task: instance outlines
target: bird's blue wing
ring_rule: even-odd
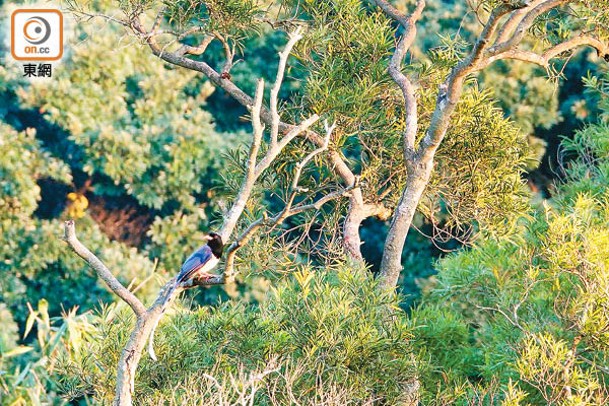
[[[185,261],[177,278],[177,284],[187,280],[192,277],[194,273],[198,270],[210,260],[213,254],[211,249],[208,245],[204,245],[198,249]]]

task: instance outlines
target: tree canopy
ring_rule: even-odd
[[[0,71],[0,404],[320,404],[504,404],[600,405],[608,402],[607,304],[609,245],[609,95],[609,3],[605,0],[460,1],[375,1],[133,0],[85,2],[71,0],[58,5],[66,16],[66,53],[49,80],[28,80],[4,47]],[[180,266],[212,230],[224,240],[225,252],[216,271],[175,285]],[[158,360],[150,359],[144,351],[151,334]],[[29,3],[3,4],[4,15]]]

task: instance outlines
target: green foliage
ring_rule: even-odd
[[[16,347],[18,339],[18,327],[13,319],[12,315],[7,307],[4,303],[0,303],[0,321],[0,354],[4,354],[8,353]]]
[[[89,24],[74,24],[66,35],[70,42],[70,54],[54,70],[53,80],[38,82],[24,81],[12,64],[0,69],[0,86],[9,102],[0,111],[4,119],[24,131],[18,132],[4,123],[0,127],[0,144],[3,154],[0,160],[0,282],[0,300],[8,304],[16,321],[21,324],[26,316],[26,303],[49,298],[51,315],[58,315],[61,309],[79,305],[84,310],[113,299],[91,270],[78,258],[67,253],[66,246],[61,240],[61,221],[42,219],[36,211],[41,199],[41,182],[48,181],[47,198],[57,199],[59,208],[54,215],[63,218],[76,213],[68,204],[69,190],[78,190],[77,197],[105,196],[112,200],[124,201],[131,195],[141,204],[138,215],[146,216],[146,207],[164,208],[157,221],[171,222],[163,217],[177,208],[191,217],[201,200],[209,200],[208,189],[215,184],[214,175],[225,145],[239,137],[215,132],[209,114],[201,108],[213,90],[207,82],[199,81],[195,74],[169,69],[144,49],[136,46],[120,47],[121,35],[119,28],[99,21]],[[136,248],[110,239],[105,232],[112,224],[97,224],[99,216],[91,218],[84,209],[78,215],[85,215],[78,225],[83,243],[99,255],[125,284],[147,282],[139,291],[144,299],[157,290],[157,284],[149,278],[154,270],[153,257],[161,257],[161,267],[173,274],[188,250],[198,243],[194,234],[190,245],[166,244],[164,236],[155,236],[156,227],[149,232],[151,244]],[[24,111],[40,113],[41,131],[30,128]],[[198,226],[208,226],[196,216]]]
[[[599,108],[601,112],[601,119],[605,122],[609,122],[609,75],[606,70],[603,75],[596,75],[588,74],[583,80],[583,81],[587,88],[589,94],[594,95],[594,102]]]
[[[527,193],[520,177],[531,158],[526,137],[508,120],[503,118],[503,113],[493,103],[488,92],[473,90],[464,95],[445,139],[438,151],[438,160],[434,170],[434,176],[427,188],[424,202],[419,209],[436,223],[442,216],[442,208],[447,212],[445,227],[458,231],[466,230],[468,225],[476,222],[485,230],[504,230],[506,226],[511,227],[510,214],[519,215],[527,210]]]
[[[228,36],[237,36],[247,30],[251,30],[256,23],[255,17],[261,12],[259,2],[251,0],[181,0],[179,1],[169,1],[165,2],[165,9],[164,16],[169,24],[180,31],[184,31],[193,27],[202,28],[211,31],[216,31]]]
[[[608,324],[607,299],[609,259],[609,193],[605,171],[608,156],[606,140],[609,132],[605,125],[599,124],[587,128],[577,133],[573,141],[566,141],[566,146],[579,153],[579,158],[568,171],[571,181],[563,185],[553,207],[547,207],[501,241],[486,240],[470,250],[440,260],[437,283],[413,314],[413,324],[420,333],[416,342],[423,360],[423,378],[429,397],[463,401],[474,396],[490,396],[496,402],[503,401],[511,405],[510,396],[525,395],[525,402],[536,404],[560,404],[581,405],[604,404],[609,398],[606,373],[608,340],[606,329]],[[455,395],[453,388],[470,385],[474,380],[482,384],[478,389]],[[442,374],[444,383],[435,387]]]
[[[71,181],[70,172],[66,164],[50,156],[34,137],[36,131],[30,130],[20,133],[3,124],[4,137],[0,142],[4,143],[3,158],[0,162],[0,171],[2,175],[0,194],[0,220],[3,231],[0,235],[0,299],[14,309],[22,309],[14,317],[19,321],[23,321],[27,301],[37,301],[46,297],[61,298],[65,306],[70,307],[75,305],[92,306],[102,299],[109,300],[107,290],[98,285],[97,279],[80,259],[66,254],[65,244],[61,240],[61,225],[54,221],[41,220],[31,215],[37,207],[40,196],[40,189],[37,183],[41,178],[50,177],[66,183]],[[80,226],[90,229],[83,241],[100,254],[110,267],[116,270],[124,282],[128,283],[137,278],[144,278],[153,271],[152,263],[134,249],[109,240],[90,220],[84,219]],[[58,314],[62,304],[58,301],[51,301],[52,314]]]
[[[215,133],[210,115],[201,108],[214,89],[206,82],[195,93],[190,91],[196,79],[196,73],[169,69],[148,51],[134,45],[113,50],[121,41],[118,30],[109,30],[106,23],[100,21],[93,24],[79,25],[74,34],[80,41],[72,47],[70,57],[56,69],[54,79],[48,83],[36,83],[29,87],[15,90],[26,107],[40,106],[46,118],[70,131],[68,139],[83,149],[82,161],[70,162],[91,176],[100,175],[109,177],[112,182],[95,185],[95,192],[114,196],[124,194],[133,195],[142,205],[159,209],[172,200],[190,210],[195,208],[197,194],[212,183],[201,179],[211,174],[218,164],[218,152],[231,138]]]
[[[0,162],[0,220],[3,225],[3,229],[8,226],[9,222],[15,220],[23,220],[34,212],[40,199],[40,189],[36,183],[37,179],[48,177],[67,183],[71,181],[70,171],[64,163],[52,157],[48,153],[41,150],[39,141],[35,137],[36,132],[32,129],[19,133],[5,124],[0,123],[0,146],[3,152],[3,158]]]
[[[271,404],[273,398],[281,404],[290,403],[289,393],[307,404],[322,394],[338,389],[347,393],[351,402],[362,403],[370,399],[384,400],[390,404],[398,404],[414,376],[413,360],[409,357],[411,334],[406,327],[405,316],[397,307],[397,297],[392,294],[379,294],[374,279],[362,271],[343,266],[336,272],[314,272],[304,269],[277,285],[260,305],[255,307],[236,302],[227,303],[217,308],[202,308],[194,312],[183,310],[165,321],[157,332],[158,363],[144,361],[138,377],[137,398],[142,403],[183,403],[197,394],[201,397],[197,404],[212,400],[213,391],[199,391],[206,380],[217,379],[220,389],[230,387],[232,378],[271,367],[272,371],[260,382],[255,404]],[[124,318],[109,320],[103,314],[97,318],[99,335],[88,342],[94,356],[73,357],[62,365],[63,382],[70,382],[70,388],[81,386],[83,394],[92,393],[96,401],[108,401],[113,396],[113,369],[132,322]]]
[[[88,350],[82,346],[84,338],[93,332],[93,326],[88,321],[90,314],[76,315],[76,309],[65,313],[61,317],[53,318],[49,316],[49,303],[45,300],[40,300],[36,311],[28,305],[29,313],[25,326],[24,339],[35,332],[36,336],[28,345],[21,345],[8,350],[0,348],[0,400],[2,404],[13,405],[62,404],[63,402],[57,395],[57,388],[53,376],[58,352],[70,351],[76,354],[80,354]],[[5,310],[1,323],[9,322],[9,325],[2,325],[10,328],[10,313],[7,319]]]

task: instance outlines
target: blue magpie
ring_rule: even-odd
[[[183,264],[179,273],[176,279],[176,286],[179,286],[183,283],[198,276],[203,275],[210,271],[217,265],[222,254],[224,245],[221,236],[216,233],[210,233],[206,236],[207,244],[200,247],[192,254],[187,259]]]
[[[172,286],[170,287],[165,295],[162,312],[164,312],[167,304],[173,297],[173,293],[177,288],[181,287],[184,283],[196,278],[203,276],[213,269],[218,263],[222,255],[224,246],[222,239],[220,235],[212,232],[205,236],[206,244],[200,247],[188,257],[181,267],[181,269]],[[149,355],[155,361],[157,360],[153,345],[154,333],[158,324],[158,320],[152,329],[149,342]]]

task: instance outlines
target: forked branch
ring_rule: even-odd
[[[65,239],[72,249],[92,267],[109,288],[131,307],[137,317],[136,324],[120,358],[117,370],[117,381],[114,405],[131,405],[135,382],[135,374],[147,340],[163,315],[166,305],[179,290],[199,286],[206,286],[227,283],[226,272],[219,275],[206,274],[182,284],[175,290],[175,279],[170,280],[160,291],[156,299],[150,308],[146,309],[139,299],[123,285],[118,280],[100,260],[78,240],[75,233],[74,221],[65,222]],[[260,79],[253,102],[249,107],[252,114],[253,134],[248,159],[246,173],[240,190],[231,208],[224,218],[223,226],[219,232],[225,242],[229,239],[239,220],[253,191],[255,184],[264,171],[268,169],[283,150],[293,139],[305,132],[320,118],[315,114],[298,124],[291,126],[284,136],[272,142],[263,157],[259,159],[260,146],[263,141],[264,127],[261,120],[263,105],[264,82]],[[287,58],[293,46],[301,37],[300,31],[297,30],[292,34],[280,59],[276,87],[280,86]],[[326,137],[319,148],[305,158],[304,164],[328,148],[331,130],[328,130]],[[277,113],[271,123],[273,127],[280,128],[279,116]],[[293,215],[305,209],[305,207],[291,208],[289,214]],[[278,221],[286,218],[286,213],[282,213]],[[270,110],[277,111],[278,107],[276,106]],[[300,177],[300,170],[296,175]],[[329,200],[329,195],[324,202]],[[321,204],[321,199],[316,203]]]
[[[250,224],[232,243],[227,250],[225,269],[224,273],[227,279],[232,279],[234,276],[234,263],[237,251],[249,242],[257,230],[264,226],[269,227],[274,227],[284,222],[287,218],[309,210],[315,209],[319,210],[325,203],[345,196],[351,188],[344,189],[339,192],[334,192],[326,195],[317,200],[313,203],[307,204],[303,204],[293,207],[294,200],[300,191],[298,184],[304,167],[316,156],[324,152],[328,149],[332,132],[336,126],[328,126],[327,121],[325,125],[326,133],[324,140],[324,145],[312,151],[301,161],[296,166],[291,186],[291,190],[285,206],[281,212],[272,217],[263,216]]]
[[[117,279],[101,260],[79,241],[76,235],[75,228],[75,224],[73,219],[65,222],[64,233],[64,239],[73,251],[87,263],[116,295],[122,300],[129,305],[138,318],[142,317],[146,313],[146,309],[139,299]]]
[[[373,1],[391,18],[404,27],[405,31],[404,36],[399,40],[389,65],[389,73],[403,92],[407,117],[405,130],[404,153],[407,172],[407,180],[398,205],[395,210],[385,244],[380,274],[381,285],[391,289],[395,288],[402,268],[401,257],[406,237],[419,202],[431,176],[436,151],[443,140],[450,125],[452,115],[462,95],[465,79],[471,74],[479,71],[495,61],[502,59],[517,59],[535,63],[548,68],[550,61],[564,53],[582,46],[591,46],[597,49],[600,55],[609,54],[608,45],[588,34],[583,33],[550,48],[541,54],[519,50],[519,46],[534,23],[542,15],[575,0],[534,0],[520,3],[504,2],[492,10],[481,32],[468,55],[453,68],[438,89],[435,107],[429,125],[414,154],[411,149],[414,143],[411,138],[416,136],[416,117],[408,119],[409,115],[416,109],[416,99],[410,82],[398,69],[405,55],[408,36],[414,29],[414,22],[419,18],[422,7],[420,0],[415,11],[409,16],[400,15],[390,4],[383,0]]]

